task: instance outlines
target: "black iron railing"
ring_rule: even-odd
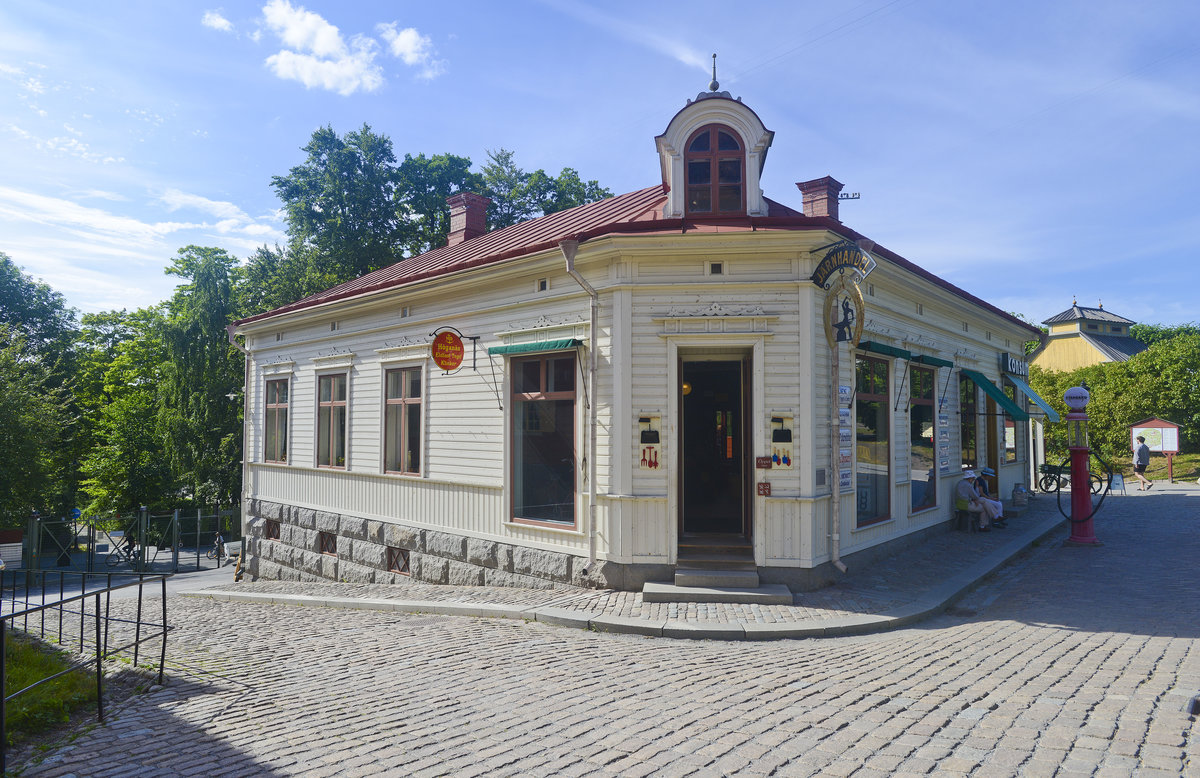
[[[133,666],[138,667],[140,648],[143,643],[162,639],[158,659],[157,682],[162,684],[166,652],[167,620],[166,575],[145,575],[82,573],[69,571],[11,570],[0,571],[0,658],[6,657],[10,630],[53,642],[72,651],[77,657],[67,668],[21,689],[7,693],[6,662],[0,659],[0,774],[6,769],[7,705],[14,698],[70,672],[95,671],[98,719],[103,722],[103,662],[131,653]],[[111,607],[114,592],[137,588],[136,611],[132,617],[112,616]],[[150,620],[144,606],[145,590],[150,585],[161,594],[161,622]]]

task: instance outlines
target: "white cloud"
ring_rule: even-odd
[[[220,11],[206,11],[203,16],[201,22],[203,26],[222,32],[233,32],[233,26],[231,22],[222,15]]]
[[[397,29],[397,23],[379,24],[377,27],[391,54],[410,66],[421,66],[419,77],[427,79],[433,78],[445,72],[445,61],[435,59],[435,52],[430,37],[422,35],[414,28]]]
[[[169,189],[160,196],[160,201],[167,206],[169,212],[174,212],[183,208],[188,208],[200,211],[222,219],[248,220],[247,215],[237,206],[229,202],[212,200],[199,195],[186,193],[177,189]]]
[[[270,0],[262,10],[267,25],[280,39],[286,48],[266,58],[267,67],[280,78],[298,81],[308,88],[317,87],[348,95],[360,90],[372,92],[383,84],[382,70],[374,63],[378,44],[370,38],[356,36],[348,46],[337,27],[330,24],[320,16],[301,7],[293,7],[288,0]]]
[[[288,0],[270,0],[263,9],[264,16],[268,25],[280,38],[287,47],[304,52],[304,50],[320,58],[340,58],[346,55],[346,48],[338,28],[330,24],[317,14],[308,11],[301,7],[293,7]]]
[[[308,88],[319,87],[347,96],[361,89],[370,92],[382,85],[383,79],[380,69],[372,63],[374,54],[369,52],[336,60],[326,60],[310,55],[284,50],[267,58],[266,64],[280,78],[299,81]]]

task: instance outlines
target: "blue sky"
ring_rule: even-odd
[[[301,148],[316,128],[330,123],[340,134],[366,124],[391,138],[397,153],[455,153],[484,163],[487,149],[509,148],[525,170],[571,167],[620,194],[660,181],[653,139],[688,98],[707,87],[713,51],[722,88],[743,99],[776,134],[763,176],[765,195],[799,209],[797,182],[832,174],[862,199],[842,204],[845,224],[988,301],[1039,322],[1079,300],[1143,322],[1178,323],[1200,319],[1195,301],[1200,276],[1200,67],[1200,2],[889,0],[736,4],[725,2],[409,2],[261,0],[254,2],[125,1],[0,3],[0,249],[83,312],[147,306],[169,297],[175,280],[162,272],[180,246],[221,245],[241,258],[285,235],[270,179],[304,160]]]

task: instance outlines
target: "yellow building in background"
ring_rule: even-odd
[[[1102,303],[1096,308],[1080,306],[1074,301],[1072,307],[1044,321],[1049,328],[1049,334],[1043,343],[1030,357],[1031,363],[1045,370],[1058,371],[1071,371],[1082,367],[1109,362],[1121,362],[1146,349],[1147,345],[1130,336],[1130,328],[1135,322],[1103,309]]]

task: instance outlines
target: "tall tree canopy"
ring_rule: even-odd
[[[24,273],[13,262],[7,254],[0,252],[0,324],[8,325],[8,337],[19,334],[29,354],[49,360],[44,366],[54,374],[66,368],[56,363],[68,355],[75,330],[75,312],[66,305],[62,295]],[[63,377],[60,373],[57,377],[61,383]]]
[[[170,442],[166,450],[176,473],[192,496],[206,503],[232,503],[239,495],[241,448],[240,402],[225,395],[240,392],[244,382],[244,359],[228,342],[226,325],[235,320],[233,287],[237,276],[237,259],[220,249],[190,246],[181,249],[167,273],[184,279],[166,305],[166,316],[161,329],[165,358],[161,384],[159,416],[161,427]]]
[[[496,229],[509,226],[539,215],[546,215],[612,196],[611,192],[594,180],[584,182],[573,168],[564,168],[555,178],[540,169],[528,174],[515,164],[513,151],[502,149],[488,152],[489,162],[482,167],[483,194],[492,200],[489,209],[489,228]]]
[[[273,177],[271,183],[284,206],[292,250],[311,249],[315,265],[339,279],[352,278],[391,264],[399,258],[399,250],[406,239],[408,225],[402,221],[396,206],[398,172],[390,138],[374,133],[366,124],[340,138],[330,125],[318,129],[303,150],[308,155],[304,163],[291,169],[287,175]]]
[[[427,158],[423,153],[414,157],[407,153],[400,166],[398,201],[410,230],[403,247],[408,255],[414,256],[445,245],[449,231],[449,208],[446,201],[450,196],[463,191],[479,192],[482,187],[482,177],[470,171],[471,159],[448,154],[440,154]]]
[[[22,522],[34,510],[57,504],[60,490],[61,463],[55,458],[70,420],[64,391],[59,387],[41,362],[27,358],[30,345],[23,334],[7,324],[0,324],[0,514],[4,514],[10,524]]]
[[[88,502],[81,506],[89,516],[124,511],[141,506],[173,507],[179,491],[171,471],[167,441],[158,424],[159,390],[166,355],[160,335],[164,319],[156,307],[128,313],[124,311],[84,315],[80,339],[80,371],[76,383],[76,402],[83,409],[90,437],[79,465]]]

